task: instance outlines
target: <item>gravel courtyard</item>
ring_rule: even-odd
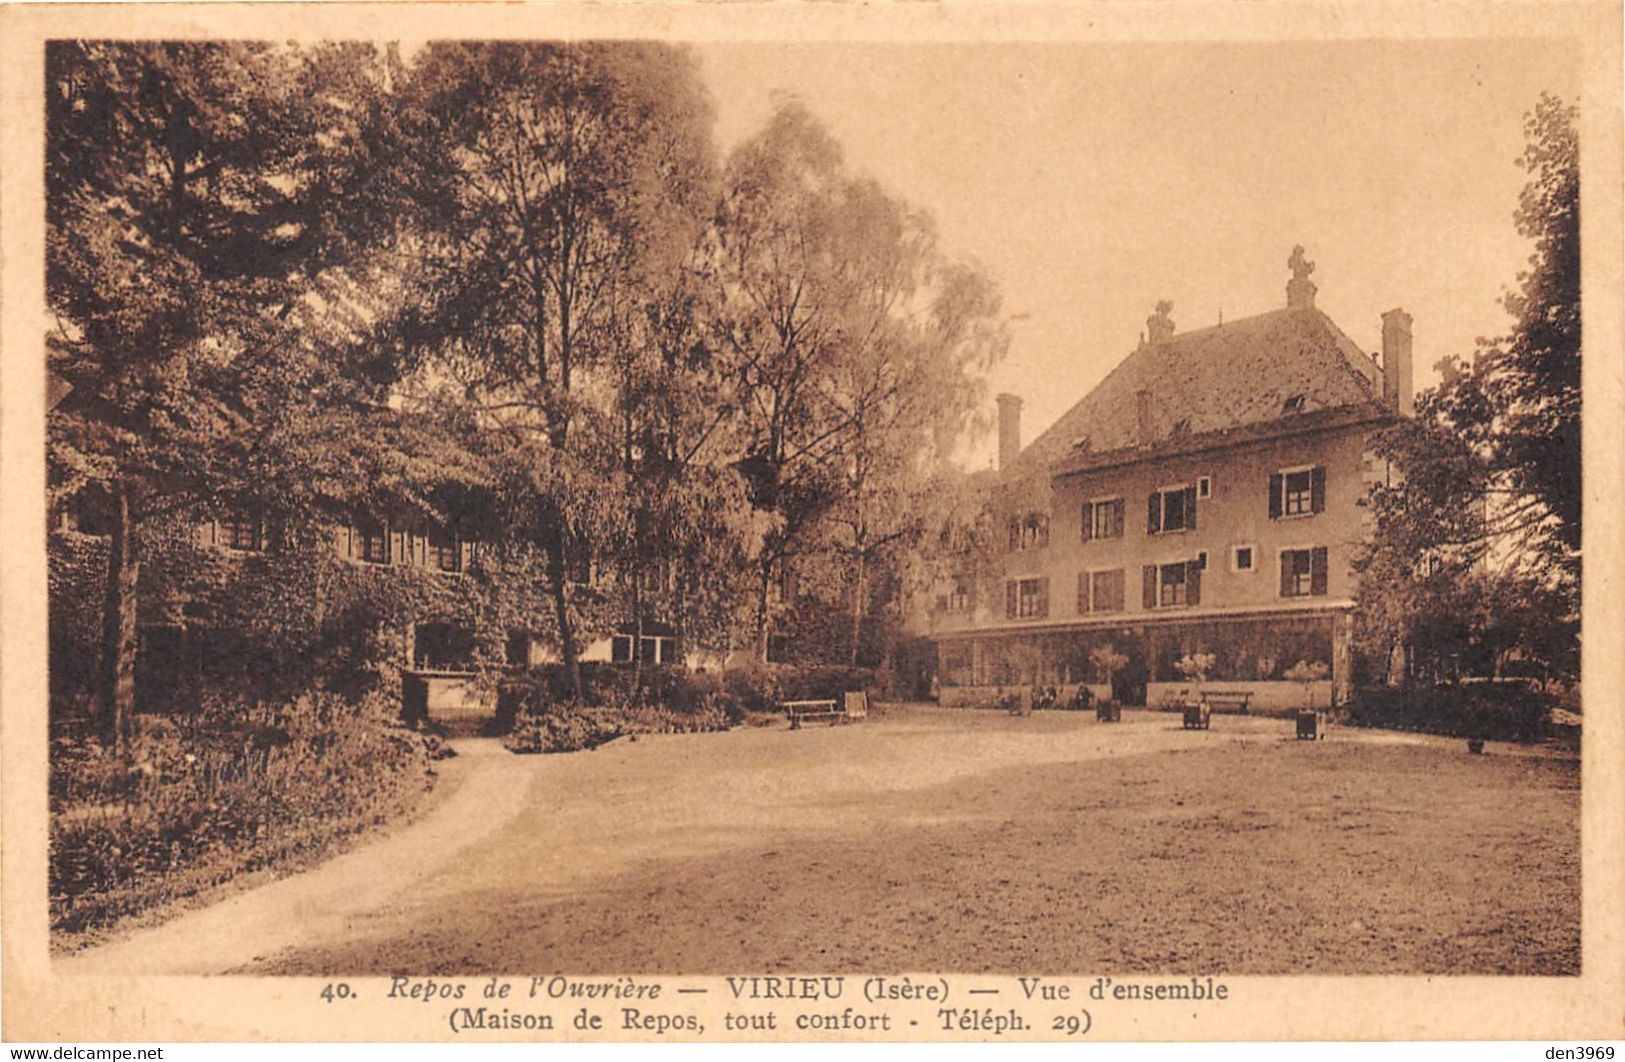
[[[1212,732],[1183,732],[1176,716],[1130,711],[1118,726],[1069,712],[1032,715],[911,709],[850,726],[646,737],[568,756],[512,757],[489,743],[470,742],[448,772],[435,808],[420,822],[295,878],[279,881],[69,960],[80,968],[309,974],[852,971],[1112,972],[1571,974],[1579,971],[1579,761],[1569,754],[1496,745],[1477,758],[1455,740],[1344,730],[1317,744],[1294,742],[1288,720],[1217,716]]]

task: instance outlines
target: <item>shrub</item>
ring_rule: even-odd
[[[516,753],[553,753],[581,751],[597,747],[622,736],[650,733],[684,733],[726,730],[732,724],[721,708],[713,705],[689,713],[658,706],[642,706],[587,708],[570,705],[558,705],[546,712],[522,716],[504,740],[505,747]]]
[[[1352,725],[1421,731],[1451,736],[1530,742],[1542,739],[1547,733],[1553,699],[1546,694],[1516,683],[1485,683],[1454,686],[1421,687],[1410,689],[1370,688],[1358,690],[1350,706],[1349,721]]]
[[[52,744],[49,894],[53,928],[72,932],[106,925],[126,915],[198,892],[242,872],[326,848],[372,824],[413,807],[431,782],[430,749],[423,738],[393,723],[394,705],[380,697],[357,705],[326,694],[308,694],[287,705],[252,703],[218,695],[205,696],[195,713],[175,718],[141,716],[128,761],[82,736],[58,733]]]

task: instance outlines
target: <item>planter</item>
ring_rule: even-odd
[[[1296,735],[1299,740],[1317,740],[1324,738],[1324,712],[1312,710],[1301,710],[1296,713]]]
[[[1096,717],[1098,722],[1121,722],[1121,704],[1114,701],[1101,701],[1096,706]]]

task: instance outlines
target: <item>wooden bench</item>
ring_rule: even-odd
[[[847,714],[835,699],[812,699],[780,702],[788,716],[791,730],[800,729],[802,721],[818,719],[829,719],[833,722],[839,722]]]
[[[1241,714],[1248,714],[1252,691],[1210,691],[1202,693],[1202,700],[1211,711],[1231,711]]]
[[[1169,689],[1164,691],[1158,705],[1158,710],[1169,711],[1185,710],[1194,703],[1189,689],[1183,688],[1181,689]]]
[[[841,699],[812,699],[780,702],[788,716],[791,729],[800,729],[802,721],[828,718],[833,725],[867,717],[868,704],[866,691],[846,692]]]

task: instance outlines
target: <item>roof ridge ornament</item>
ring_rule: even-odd
[[[1292,278],[1287,285],[1287,306],[1292,309],[1314,309],[1317,286],[1309,279],[1315,268],[1315,263],[1306,259],[1304,246],[1300,244],[1294,246],[1287,264],[1292,273]]]

